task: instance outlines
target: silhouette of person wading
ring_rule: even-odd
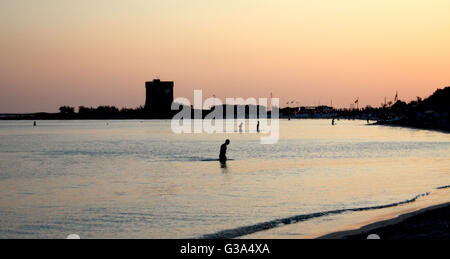
[[[225,166],[226,164],[227,159],[226,154],[228,144],[229,146],[230,141],[231,140],[227,139],[224,144],[221,145],[220,149],[219,160],[222,166]]]

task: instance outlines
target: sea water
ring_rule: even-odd
[[[261,145],[259,134],[173,134],[169,121],[143,120],[100,121],[38,121],[35,128],[32,121],[0,121],[0,238],[64,238],[74,233],[83,238],[192,238],[219,235],[225,230],[237,230],[299,215],[313,215],[320,212],[382,206],[406,201],[437,187],[450,185],[450,135],[443,132],[395,127],[369,125],[364,121],[339,120],[333,127],[330,120],[280,120],[280,140],[275,145]],[[220,146],[227,137],[231,140],[227,153],[229,160],[225,169],[217,162]],[[246,234],[238,231],[236,237]]]

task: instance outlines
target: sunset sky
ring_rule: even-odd
[[[0,113],[15,113],[44,111],[55,112],[60,105],[83,106],[113,105],[119,107],[136,107],[145,103],[145,82],[157,76],[163,80],[175,80],[175,97],[193,98],[193,89],[203,89],[205,97],[215,94],[218,98],[233,97],[268,97],[271,92],[284,103],[295,99],[300,105],[334,104],[339,107],[347,107],[359,96],[361,105],[380,106],[385,96],[392,101],[397,90],[401,99],[409,100],[430,95],[434,90],[450,85],[450,0],[340,0],[158,0],[130,0],[126,1],[98,0],[63,1],[59,0],[0,0]]]

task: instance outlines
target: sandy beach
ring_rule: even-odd
[[[401,215],[393,219],[382,221],[367,225],[359,229],[333,233],[320,237],[320,239],[366,239],[369,235],[374,234],[381,239],[450,239],[450,202],[448,202]]]
[[[377,234],[382,239],[420,239],[449,238],[450,212],[450,188],[432,190],[427,196],[421,197],[413,202],[390,208],[378,209],[366,211],[344,213],[337,215],[330,215],[292,224],[282,226],[242,237],[242,238],[271,239],[366,239],[369,234]]]

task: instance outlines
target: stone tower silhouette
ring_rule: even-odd
[[[154,118],[162,118],[160,119],[170,118],[171,114],[171,105],[174,99],[173,95],[174,81],[160,81],[159,79],[155,79],[152,81],[146,82],[146,96],[145,109],[150,116]]]

